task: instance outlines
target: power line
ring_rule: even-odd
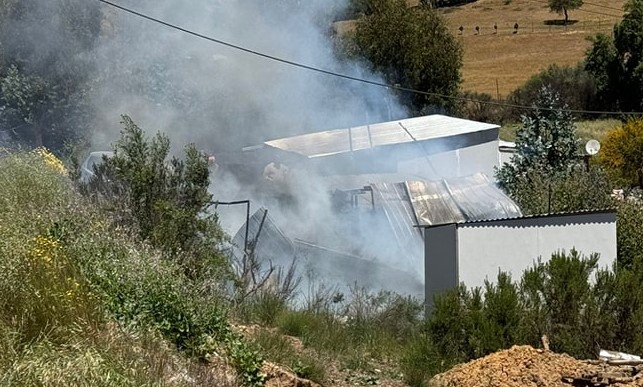
[[[453,96],[437,93],[419,90],[406,87],[368,80],[315,67],[271,55],[237,45],[204,35],[144,14],[117,4],[107,0],[96,0],[102,3],[139,17],[208,41],[215,43],[253,55],[292,66],[311,71],[331,76],[380,87],[405,92],[441,98],[448,100],[471,102],[495,106],[507,107],[526,110],[532,110],[536,109],[548,111],[558,111],[576,114],[609,115],[643,115],[643,112],[624,112],[600,111],[547,108],[492,101],[486,101],[463,97]]]
[[[583,5],[588,5],[606,9],[614,10],[618,11],[623,12],[623,8],[612,7],[604,5],[594,3],[586,2],[588,1],[583,1]]]
[[[596,14],[604,16],[608,16],[614,18],[620,18],[623,16],[621,15],[615,15],[602,12],[598,11],[589,10],[581,8],[578,8],[573,11],[577,11],[589,13]],[[549,4],[549,2],[548,1],[538,0],[531,0],[531,1],[543,4]],[[590,3],[586,3],[584,4],[588,4]],[[623,10],[618,10],[621,11]]]

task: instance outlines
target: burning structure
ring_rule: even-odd
[[[490,177],[500,161],[498,149],[499,126],[439,115],[433,115],[351,128],[326,131],[268,141],[260,145],[244,148],[242,152],[216,155],[222,171],[214,180],[226,181],[225,173],[232,175],[245,194],[268,210],[260,209],[240,228],[234,239],[238,255],[243,255],[249,240],[258,258],[283,268],[296,260],[300,276],[344,289],[351,284],[376,290],[385,289],[424,298],[424,253],[423,230],[417,226],[522,216],[519,208],[497,188]]]

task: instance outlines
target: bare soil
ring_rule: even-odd
[[[515,346],[510,349],[497,352],[471,362],[459,365],[444,373],[437,375],[429,381],[429,386],[434,387],[560,387],[581,386],[585,387],[594,386],[628,387],[643,386],[643,366],[611,366],[603,362],[595,360],[578,360],[566,355],[527,346]]]

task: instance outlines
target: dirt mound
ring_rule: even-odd
[[[267,379],[265,385],[267,387],[320,387],[319,385],[309,380],[298,377],[295,373],[271,362],[265,362],[262,368],[262,372],[266,373]]]
[[[578,360],[566,355],[527,346],[515,346],[510,349],[494,353],[482,358],[457,366],[446,372],[435,376],[428,384],[432,387],[533,387],[607,386],[614,387],[637,386],[643,386],[643,366],[612,366],[600,361],[588,360]]]

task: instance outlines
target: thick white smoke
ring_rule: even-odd
[[[96,52],[96,60],[101,76],[95,91],[95,103],[101,113],[93,146],[104,147],[118,135],[118,115],[127,113],[146,130],[160,130],[168,133],[176,145],[195,141],[203,147],[219,151],[235,149],[288,135],[380,121],[392,116],[398,118],[406,114],[385,89],[328,76],[290,66],[209,42],[106,6],[103,38]],[[144,1],[121,0],[119,4],[184,28],[260,52],[312,66],[374,80],[381,80],[357,64],[338,60],[331,31],[332,19],[346,7],[345,0],[279,0],[275,1],[199,0],[188,1],[166,0]]]

